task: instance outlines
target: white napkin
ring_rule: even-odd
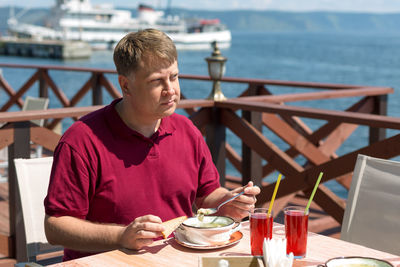
[[[292,267],[294,255],[291,252],[287,257],[286,252],[286,239],[280,239],[282,238],[278,239],[264,239],[263,246],[263,253],[264,261],[267,267]]]

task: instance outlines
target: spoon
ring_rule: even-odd
[[[215,213],[224,205],[232,201],[241,195],[244,194],[244,191],[243,191],[223,202],[215,208],[210,208],[202,209],[204,208],[199,209],[197,213],[201,215],[211,215]]]

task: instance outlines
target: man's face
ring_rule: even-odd
[[[157,120],[170,115],[173,114],[180,99],[180,88],[178,76],[179,71],[176,60],[173,64],[158,64],[158,66],[152,67],[147,67],[146,63],[142,63],[140,67],[136,72],[125,79],[122,79],[123,83],[124,97],[130,105],[130,110],[132,110],[136,119],[141,121],[143,123],[151,123]]]

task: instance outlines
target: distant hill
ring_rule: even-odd
[[[220,12],[184,10],[180,10],[175,13],[187,16],[195,16],[207,18],[218,18],[224,23],[233,31],[251,31],[274,32],[291,32],[295,31],[314,32],[358,32],[373,33],[377,32],[382,33],[400,33],[400,13],[390,14],[358,13],[328,12],[293,12],[271,11],[255,11],[245,10]]]
[[[213,11],[197,10],[173,9],[170,14],[188,17],[199,17],[209,19],[214,18],[218,18],[233,31],[252,31],[275,32],[335,32],[388,33],[400,33],[400,13],[390,14],[358,13],[324,12],[293,12],[271,11],[252,11],[248,10],[228,11]],[[25,22],[43,25],[46,17],[49,13],[49,9],[40,8],[42,9],[30,9],[19,19]],[[5,34],[7,29],[7,20],[9,16],[9,7],[2,7],[0,10],[0,33]],[[15,12],[16,14],[23,9],[16,7]],[[132,15],[136,15],[136,9],[130,10]]]

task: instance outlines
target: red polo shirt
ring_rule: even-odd
[[[192,205],[197,197],[206,196],[219,187],[219,177],[207,146],[199,130],[184,116],[176,114],[163,118],[158,131],[148,138],[131,129],[124,123],[115,110],[115,104],[121,99],[117,99],[107,106],[85,116],[71,126],[62,137],[54,153],[54,160],[47,197],[44,202],[46,214],[52,216],[72,216],[100,223],[113,223],[127,225],[137,217],[149,214],[157,215],[164,221],[183,215],[192,216]],[[65,249],[64,261],[90,254]]]

